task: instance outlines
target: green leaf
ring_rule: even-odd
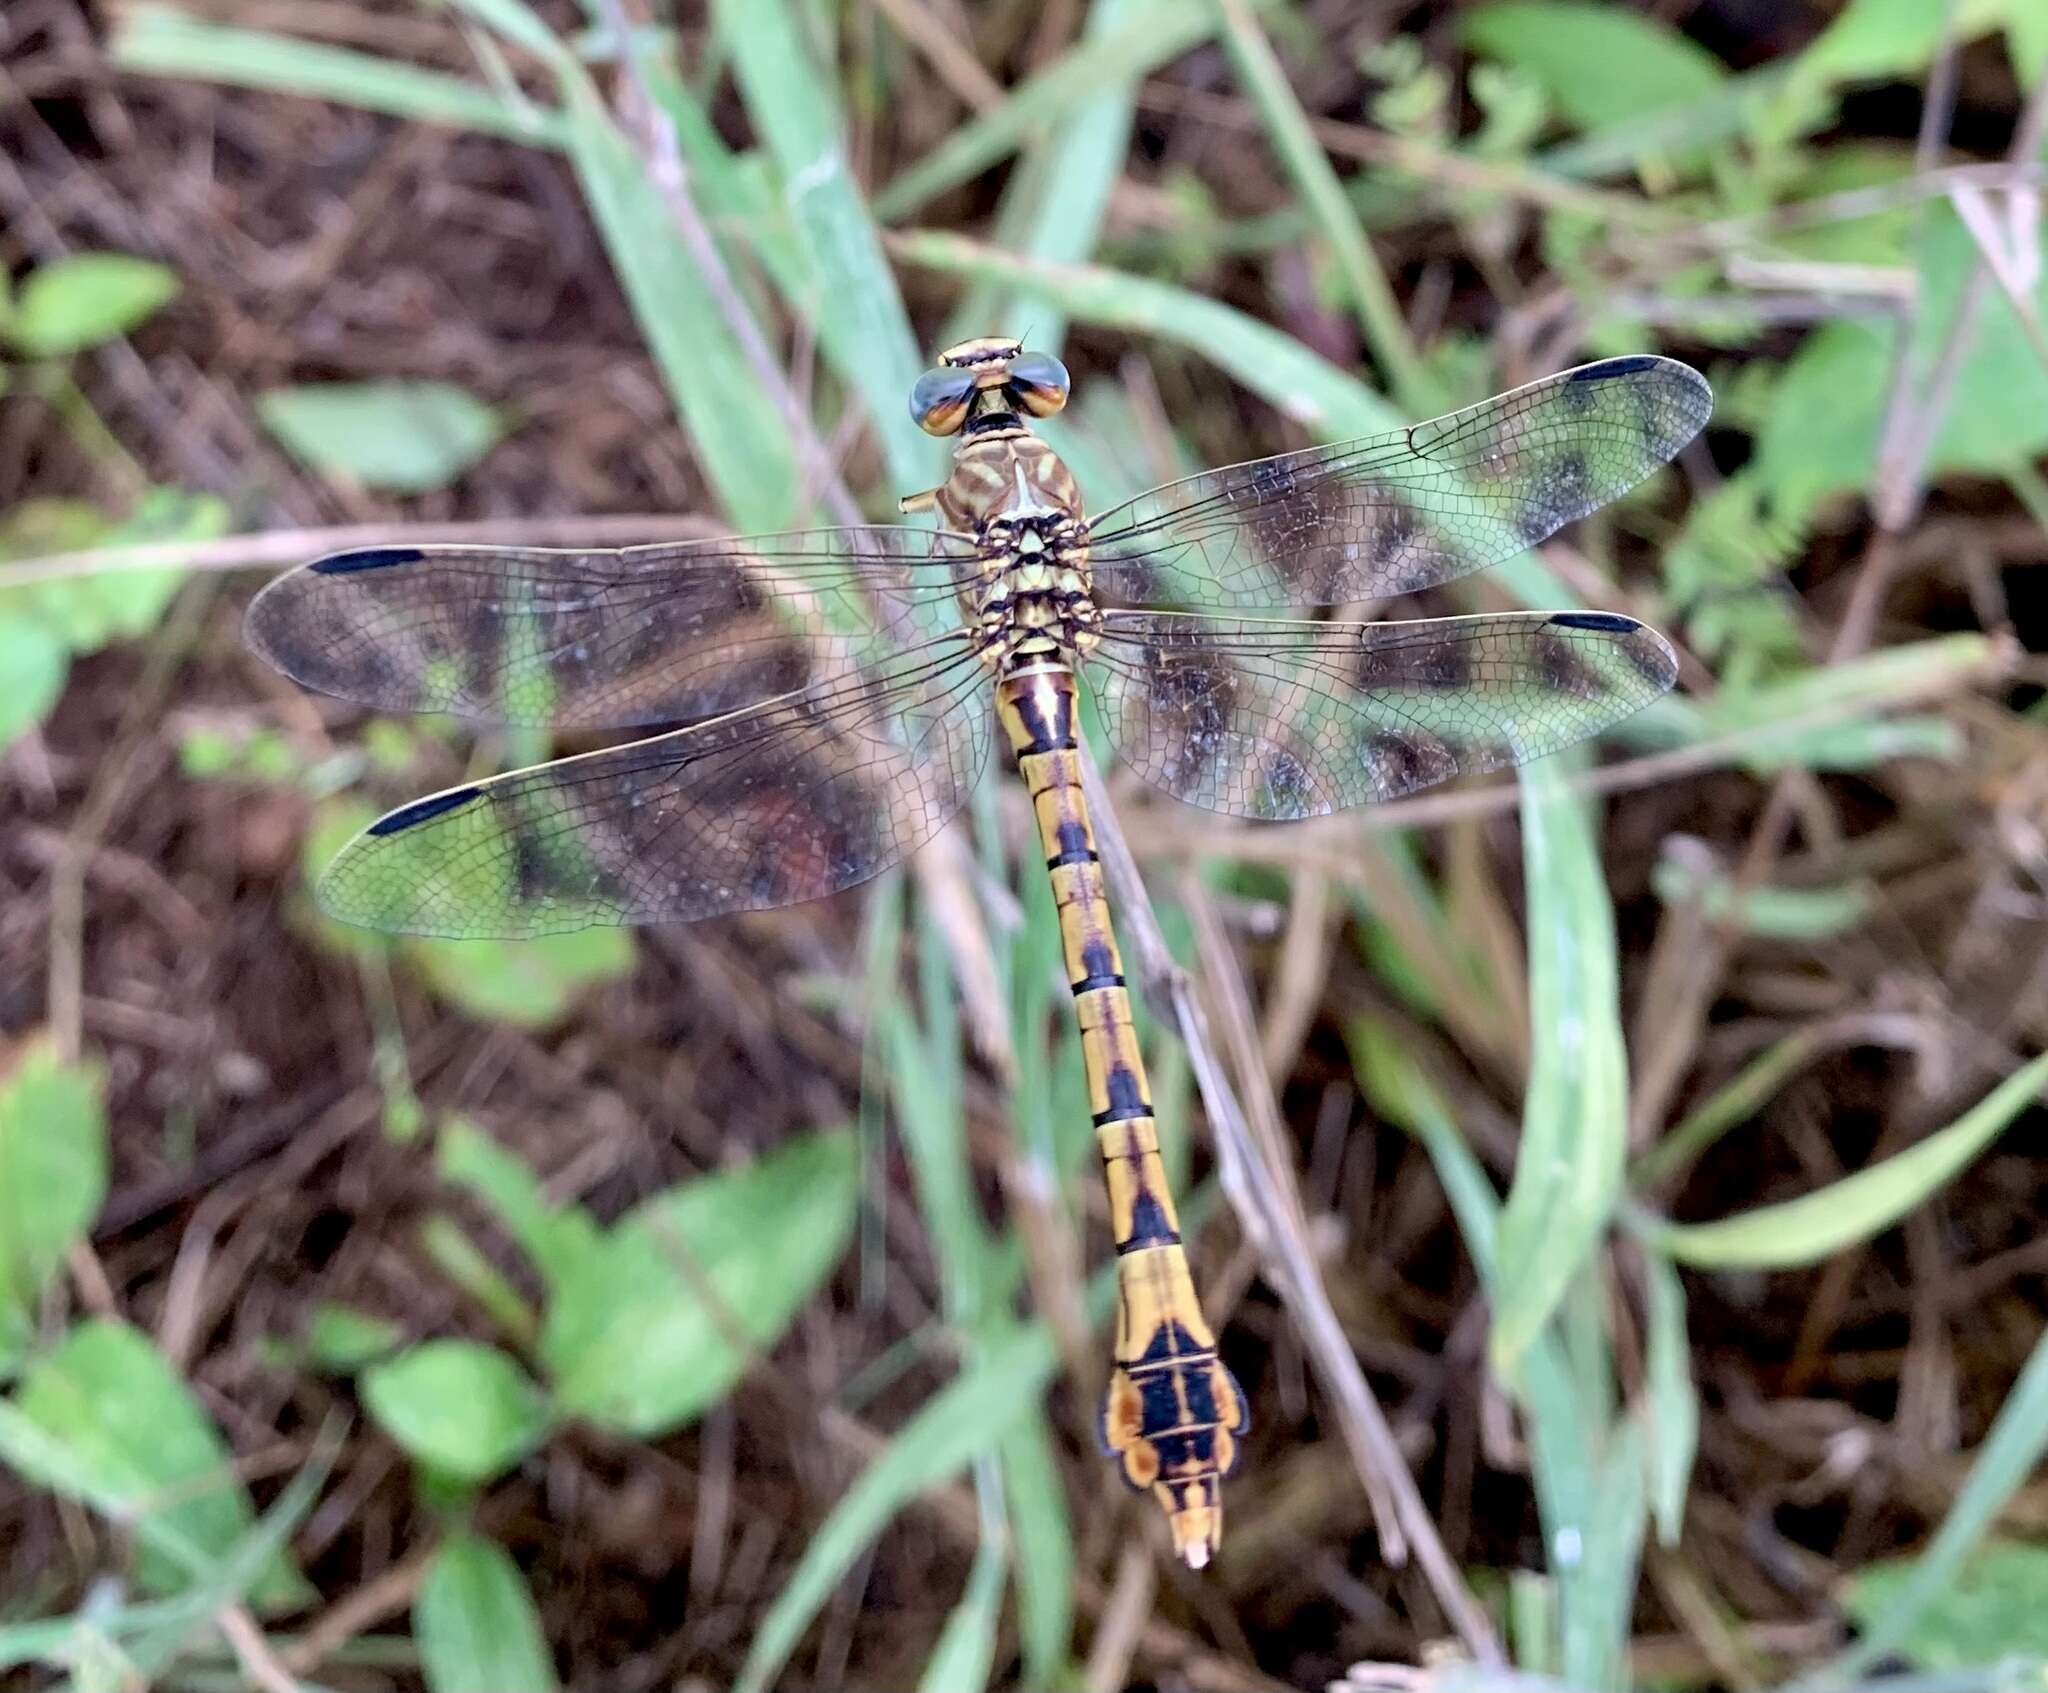
[[[378,381],[311,385],[271,390],[258,397],[257,409],[266,427],[303,466],[339,482],[375,491],[406,495],[423,493],[446,486],[480,461],[506,432],[502,415],[461,389],[442,382]]]
[[[2048,1447],[2048,1334],[2038,1340],[1975,1456],[1947,1516],[1885,1608],[1868,1613],[1863,1637],[1809,1679],[1823,1685],[1860,1679],[1871,1666],[1896,1649],[1956,1584],[1970,1554],[2019,1491],[2029,1482]],[[2034,1587],[2036,1608],[2041,1589]]]
[[[599,1245],[599,1231],[588,1213],[575,1206],[557,1206],[548,1201],[528,1164],[464,1118],[455,1118],[442,1130],[437,1143],[437,1168],[441,1178],[471,1193],[487,1207],[533,1261],[552,1293],[574,1264]]]
[[[100,1077],[93,1069],[61,1063],[52,1044],[38,1040],[20,1051],[14,1069],[0,1084],[0,1378],[14,1372],[32,1339],[37,1302],[73,1243],[84,1235],[104,1198],[107,1178],[107,1132]]]
[[[935,196],[978,175],[1035,135],[1054,131],[1075,106],[1105,91],[1131,86],[1215,33],[1219,20],[1212,6],[1188,4],[1188,0],[1142,0],[1142,4],[1125,8],[1114,31],[1094,33],[1018,86],[1001,102],[949,131],[941,143],[873,195],[873,215],[886,221],[897,220]]]
[[[812,62],[795,9],[785,0],[719,0],[714,12],[755,131],[763,140],[780,176],[783,203],[808,254],[819,308],[811,312],[822,348],[859,404],[865,406],[884,450],[890,482],[906,491],[928,486],[937,457],[935,443],[916,424],[901,401],[925,366],[896,282],[846,152],[836,91]]]
[[[0,333],[22,352],[35,357],[65,357],[132,331],[179,293],[176,275],[160,264],[123,254],[87,253],[56,260],[32,271]]]
[[[1035,1406],[1054,1368],[1055,1356],[1048,1330],[1038,1323],[1018,1329],[986,1352],[923,1406],[859,1475],[809,1541],[794,1572],[762,1618],[734,1693],[766,1693],[776,1682],[789,1656],[850,1567],[898,1511],[916,1496],[951,1479]]]
[[[335,1374],[354,1374],[403,1343],[404,1331],[392,1321],[337,1302],[323,1302],[315,1307],[306,1326],[305,1352],[316,1368]]]
[[[522,1460],[546,1435],[550,1421],[544,1393],[509,1356],[492,1347],[460,1340],[430,1341],[364,1373],[360,1388],[373,1419],[415,1460],[458,1480],[482,1484]]]
[[[1071,1646],[1075,1549],[1065,1493],[1051,1433],[1043,1412],[1034,1405],[1032,1414],[1018,1421],[999,1442],[1004,1499],[1012,1537],[1017,1597],[1017,1629],[1023,1662],[1020,1685],[1033,1688],[1063,1685]]]
[[[538,145],[561,146],[565,130],[559,112],[530,103],[509,87],[504,94],[472,82],[379,56],[192,18],[170,6],[146,3],[123,11],[116,24],[111,56],[122,69],[308,96],[424,123],[452,126]]]
[[[988,1684],[1002,1606],[1006,1560],[1001,1539],[986,1535],[978,1546],[963,1595],[948,1616],[918,1684],[919,1693],[980,1693]]]
[[[6,690],[0,694],[0,753],[48,716],[61,696],[71,663],[68,647],[56,632],[39,623],[0,615],[0,675],[7,678]]]
[[[132,1524],[139,1544],[135,1579],[150,1592],[175,1593],[207,1575],[253,1527],[254,1513],[219,1435],[194,1396],[144,1335],[119,1322],[93,1319],[76,1326],[55,1349],[33,1361],[12,1401],[24,1432],[41,1436],[39,1445],[11,1442],[7,1460],[26,1478]],[[264,1608],[297,1604],[307,1591],[287,1560],[279,1555],[253,1589],[252,1598]]]
[[[2048,1588],[2048,1546],[1995,1540],[1978,1550],[1919,1612],[1911,1627],[1895,1636],[1895,1651],[1925,1672],[1975,1669],[2007,1657],[2048,1658],[2048,1609],[2041,1601]],[[1866,1632],[1896,1611],[1914,1575],[1916,1559],[1888,1559],[1865,1566],[1848,1577],[1842,1596],[1844,1607]]]
[[[0,628],[34,625],[75,655],[93,652],[116,640],[141,636],[156,628],[186,574],[176,565],[138,569],[119,568],[0,587]],[[229,513],[224,500],[160,487],[147,491],[127,518],[115,523],[84,502],[55,499],[26,500],[0,515],[0,563],[91,548],[210,539],[226,531]]]
[[[1795,61],[1800,78],[1829,85],[1855,81],[1888,80],[1915,76],[1929,66],[1945,37],[1952,29],[1961,41],[1971,40],[2008,16],[2021,16],[2035,8],[2033,0],[1967,0],[1955,7],[1927,4],[1925,0],[1850,0]]]
[[[645,1203],[569,1269],[548,1309],[540,1347],[561,1410],[625,1433],[646,1436],[684,1426],[716,1402],[778,1337],[841,1255],[852,1226],[857,1197],[854,1137],[842,1130],[812,1134],[744,1168],[700,1178]]]
[[[1642,1225],[1653,1247],[1679,1262],[1711,1269],[1779,1269],[1811,1264],[1869,1238],[1896,1223],[1959,1172],[2032,1105],[2048,1080],[2048,1054],[2025,1064],[1955,1122],[1904,1151],[1796,1199],[1760,1207],[1712,1222],[1683,1225],[1648,1220]]]
[[[1784,518],[1799,521],[1830,495],[1863,489],[1872,477],[1898,331],[1864,322],[1842,321],[1824,325],[1806,338],[1784,371],[1759,422],[1751,472],[1760,478]],[[1981,314],[1928,460],[1929,478],[1953,472],[1998,475],[2014,462],[2048,452],[2048,378],[2004,295],[1993,288]],[[1918,369],[1926,370],[1953,320],[1966,278],[1978,261],[1974,241],[1946,206],[1930,205],[1913,324]],[[2035,289],[2036,310],[2048,314],[2048,276]]]
[[[1527,904],[1531,1060],[1514,1181],[1501,1215],[1491,1352],[1497,1371],[1512,1380],[1516,1359],[1548,1322],[1571,1282],[1595,1251],[1620,1189],[1626,1137],[1627,1071],[1619,1018],[1618,970],[1613,916],[1589,804],[1570,793],[1571,760],[1545,760],[1524,771],[1522,817]]]
[[[796,496],[795,460],[787,426],[748,363],[709,281],[681,238],[668,205],[592,88],[573,80],[567,83],[570,152],[584,194],[650,351],[726,515],[743,532],[769,532],[791,520]]]
[[[421,1669],[430,1693],[552,1693],[559,1684],[530,1593],[515,1563],[500,1544],[468,1533],[451,1539],[435,1554],[413,1606],[414,1634],[420,1653]]]
[[[629,975],[636,959],[633,937],[626,929],[602,926],[524,941],[488,939],[438,940],[408,939],[402,948],[440,998],[480,1020],[502,1022],[525,1028],[544,1028],[562,1019],[583,988]]]
[[[1593,131],[1714,95],[1729,79],[1725,65],[1666,23],[1625,8],[1560,0],[1515,0],[1485,7],[1463,19],[1460,32],[1466,46],[1520,70],[1535,80],[1556,106],[1581,129]]]
[[[1682,1529],[1685,1499],[1697,1450],[1700,1413],[1698,1394],[1693,1380],[1683,1287],[1675,1269],[1659,1254],[1646,1250],[1646,1336],[1645,1349],[1646,1431],[1651,1501],[1661,1543],[1676,1547]]]

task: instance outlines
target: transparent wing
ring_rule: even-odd
[[[1387,623],[1304,622],[1113,612],[1088,674],[1117,751],[1149,781],[1185,801],[1219,812],[1271,820],[1298,819],[1404,795],[1462,774],[1518,765],[1599,733],[1671,687],[1677,667],[1671,649],[1656,632],[1628,617],[1594,612],[1529,613]]]
[[[440,710],[487,721],[546,727],[627,728],[713,716],[803,685],[814,653],[830,649],[863,658],[958,627],[953,573],[977,559],[973,540],[948,531],[877,525],[589,551],[451,545],[362,549],[320,559],[267,584],[250,606],[245,632],[254,650],[305,686],[390,711]]]
[[[1240,608],[1338,604],[1420,590],[1511,557],[1625,492],[1673,456],[1702,429],[1711,409],[1711,388],[1691,367],[1662,357],[1638,356],[1587,364],[1407,430],[1215,469],[1147,491],[1090,522],[1095,591],[1108,602]]]
[[[871,665],[854,665],[754,707],[618,748],[556,761],[430,796],[382,817],[344,848],[319,884],[321,905],[345,921],[384,930],[445,936],[523,938],[593,926],[693,919],[802,902],[860,884],[914,851],[960,808],[985,762],[990,739],[986,669],[959,636]]]

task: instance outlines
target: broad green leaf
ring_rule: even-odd
[[[122,254],[88,253],[55,260],[33,271],[21,288],[19,299],[0,329],[0,335],[24,353],[38,357],[64,357],[125,334],[139,326],[180,292],[176,275],[161,264]]]
[[[2048,1607],[2041,1602],[2048,1589],[2048,1546],[1994,1540],[1975,1552],[1919,1613],[1912,1625],[1896,1637],[1895,1651],[1922,1671],[1935,1672],[1976,1669],[2009,1657],[2048,1659]],[[1845,1609],[1866,1632],[1896,1611],[1917,1567],[1914,1559],[1888,1559],[1864,1566],[1847,1577],[1841,1597]]]
[[[323,1302],[315,1307],[306,1326],[305,1353],[315,1367],[333,1374],[353,1374],[403,1344],[404,1331],[393,1321],[337,1302]]]
[[[1531,1059],[1513,1184],[1501,1214],[1491,1355],[1501,1375],[1513,1379],[1516,1360],[1544,1326],[1600,1241],[1619,1191],[1625,1150],[1628,1076],[1620,1026],[1618,972],[1614,924],[1590,805],[1568,789],[1571,760],[1545,760],[1522,773]]]
[[[588,1214],[577,1207],[552,1205],[527,1163],[464,1118],[455,1118],[442,1130],[437,1143],[437,1169],[442,1178],[481,1199],[532,1260],[551,1290],[558,1285],[572,1264],[599,1244],[598,1228]]]
[[[1652,1246],[1680,1263],[1711,1269],[1781,1269],[1816,1263],[1895,1224],[1951,1179],[2029,1108],[2048,1082],[2048,1054],[2024,1065],[1960,1118],[1906,1150],[1791,1201],[1759,1207],[1712,1222],[1683,1225],[1647,1220],[1642,1225]]]
[[[186,573],[179,567],[109,570],[0,587],[0,628],[27,623],[45,631],[75,655],[96,651],[114,640],[141,636],[156,628]],[[127,518],[113,522],[84,502],[56,499],[27,500],[0,515],[0,563],[52,555],[88,548],[210,539],[226,532],[229,513],[224,500],[160,487],[147,491]]]
[[[1718,59],[1665,23],[1624,7],[1553,0],[1515,0],[1483,7],[1462,19],[1461,34],[1466,46],[1520,70],[1535,80],[1556,106],[1580,128],[1593,131],[1712,96],[1728,81],[1729,71]]]
[[[448,485],[481,460],[507,430],[501,414],[458,387],[433,381],[379,381],[309,385],[271,390],[258,397],[257,409],[266,427],[303,466],[337,481],[371,490],[404,495],[424,493]]]
[[[485,1483],[520,1461],[546,1436],[550,1418],[544,1393],[507,1354],[488,1346],[456,1339],[427,1342],[365,1372],[360,1380],[364,1401],[373,1418],[412,1458],[449,1477],[473,1483]]]
[[[1897,330],[1866,322],[1839,320],[1810,333],[1786,367],[1758,427],[1752,473],[1762,479],[1782,517],[1798,522],[1830,495],[1864,489],[1874,473],[1879,425],[1885,411]],[[1955,472],[1998,475],[2014,462],[2048,452],[2048,378],[2004,295],[1993,288],[1983,308],[1929,458],[1929,477]],[[1922,370],[1946,335],[1977,252],[1972,237],[1948,208],[1930,205],[1914,330]],[[2035,286],[2036,310],[2048,314],[2048,277]]]
[[[413,1606],[414,1637],[419,1648],[421,1671],[431,1693],[553,1693],[559,1684],[528,1587],[505,1548],[482,1536],[467,1534],[450,1539],[434,1556]]]
[[[811,1134],[743,1168],[700,1178],[641,1205],[564,1275],[547,1313],[540,1349],[561,1410],[623,1433],[645,1436],[678,1428],[700,1415],[730,1389],[761,1351],[772,1345],[840,1257],[851,1229],[857,1200],[854,1138],[844,1130]]]
[[[1015,1330],[931,1398],[864,1469],[809,1540],[801,1559],[763,1618],[735,1687],[735,1693],[764,1693],[775,1685],[793,1650],[853,1564],[898,1511],[920,1494],[950,1480],[1036,1405],[1056,1362],[1050,1335],[1041,1323]]]
[[[25,1429],[41,1435],[41,1448],[11,1447],[10,1462],[30,1480],[132,1522],[139,1545],[135,1579],[148,1591],[172,1594],[199,1580],[249,1532],[255,1519],[248,1496],[209,1417],[145,1335],[119,1322],[91,1319],[76,1326],[55,1349],[31,1363],[12,1402]],[[279,1555],[255,1585],[251,1597],[265,1607],[297,1603],[306,1590],[287,1560]]]
[[[1831,84],[1914,77],[1929,65],[1950,31],[1966,42],[2011,17],[2020,16],[2034,8],[2035,0],[1963,0],[1960,5],[1928,4],[1926,0],[1850,0],[1799,56],[1795,67],[1800,78]]]
[[[488,939],[407,939],[402,949],[439,997],[473,1017],[528,1028],[544,1028],[560,1020],[584,988],[631,974],[636,949],[630,931],[606,925],[523,941]]]
[[[38,1040],[19,1050],[14,1069],[0,1081],[0,1378],[14,1372],[33,1337],[37,1301],[71,1245],[85,1233],[104,1198],[107,1178],[107,1132],[99,1074],[90,1068],[61,1063],[52,1044]]]

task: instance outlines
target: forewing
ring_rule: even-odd
[[[1117,751],[1149,781],[1184,800],[1217,812],[1269,820],[1295,820],[1408,794],[1461,774],[1518,765],[1599,733],[1670,688],[1677,669],[1672,651],[1656,632],[1627,617],[1595,612],[1529,613],[1387,623],[1299,622],[1123,612],[1111,614],[1089,678]]]
[[[1682,362],[1638,355],[1585,365],[1404,431],[1219,468],[1150,490],[1092,520],[1090,538],[1096,592],[1109,602],[1238,608],[1337,604],[1416,591],[1499,562],[1621,495],[1677,453],[1705,424],[1713,400],[1706,380]]]
[[[714,716],[804,685],[821,653],[863,658],[958,627],[953,574],[976,558],[972,540],[946,531],[877,525],[589,551],[447,545],[361,549],[325,557],[273,581],[253,600],[246,625],[250,645],[271,664],[308,687],[389,711],[446,711],[474,719],[541,727],[628,728]]]
[[[877,665],[851,666],[794,694],[634,744],[533,767],[428,797],[383,817],[345,847],[320,883],[319,898],[330,914],[366,927],[439,936],[524,938],[593,926],[694,919],[798,903],[857,885],[899,861],[934,834],[961,806],[985,762],[990,739],[986,668],[957,636]]]

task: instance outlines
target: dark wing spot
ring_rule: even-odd
[[[373,822],[366,831],[371,836],[386,836],[399,833],[470,803],[485,793],[485,787],[479,784],[432,795],[397,809]]]
[[[1594,701],[1608,692],[1597,671],[1590,666],[1568,640],[1546,627],[1535,636],[1532,647],[1543,685],[1551,693]]]
[[[420,549],[406,547],[360,549],[338,553],[315,561],[308,567],[313,573],[325,575],[344,574],[406,565],[419,562],[426,556]]]

